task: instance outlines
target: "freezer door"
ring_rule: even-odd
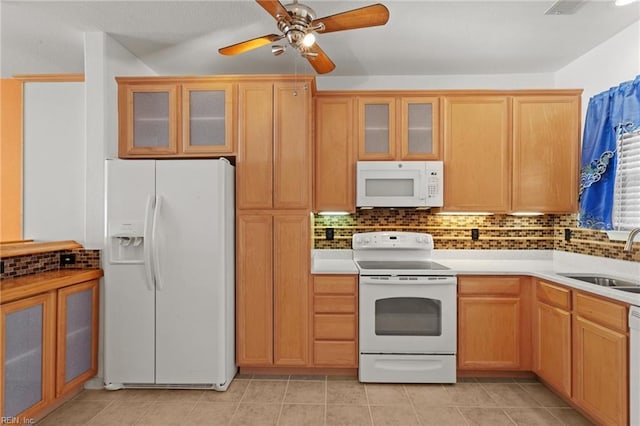
[[[190,384],[224,383],[224,354],[226,333],[232,325],[225,320],[227,308],[225,286],[229,279],[229,258],[233,259],[233,244],[227,239],[233,235],[225,226],[225,219],[233,210],[233,203],[226,202],[225,169],[230,166],[219,160],[176,160],[158,162],[156,171],[157,201],[155,240],[156,270],[156,384]]]
[[[107,182],[107,255],[104,262],[105,275],[104,282],[105,342],[104,346],[105,368],[105,383],[117,385],[126,383],[154,384],[155,338],[154,332],[155,296],[153,285],[145,276],[145,263],[127,260],[128,253],[137,253],[131,245],[120,247],[121,241],[126,245],[126,240],[112,236],[122,231],[121,224],[144,221],[147,201],[155,192],[155,160],[106,160]]]

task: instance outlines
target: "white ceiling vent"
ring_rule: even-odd
[[[575,13],[580,7],[584,2],[584,0],[557,0],[545,13],[545,15],[569,15]]]

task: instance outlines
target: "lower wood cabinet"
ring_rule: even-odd
[[[571,295],[570,290],[540,280],[536,286],[536,299],[534,308],[533,331],[533,345],[534,349],[533,370],[537,375],[558,392],[567,397],[571,397],[571,358],[572,354],[571,347],[572,338],[571,329]]]
[[[573,401],[601,424],[614,425],[628,425],[629,395],[628,356],[627,307],[621,304],[577,292],[573,296],[574,305],[573,329],[574,333],[573,346]]]
[[[275,366],[304,367],[309,365],[309,290],[310,217],[308,212],[290,211],[264,212],[239,213],[237,218],[236,331],[236,362],[241,367],[271,367]]]
[[[358,296],[358,275],[315,275],[313,279],[313,362],[314,366],[325,367],[354,368],[358,366]]]
[[[523,282],[526,278],[517,277],[477,276],[458,276],[458,370],[531,370],[530,309],[529,282]]]
[[[99,313],[98,282],[96,280],[63,288],[57,291],[57,345],[56,368],[56,396],[62,396],[75,389],[97,373],[98,345],[97,333],[98,329]]]
[[[0,416],[4,418],[28,420],[43,412],[48,406],[83,385],[85,381],[95,375],[97,370],[98,326],[98,280],[91,280],[0,305]]]
[[[629,395],[628,359],[629,343],[627,319],[628,306],[623,303],[603,298],[542,280],[537,280],[534,313],[534,327],[533,340],[534,356],[533,371],[547,384],[564,397],[568,398],[597,424],[616,425],[628,425]]]

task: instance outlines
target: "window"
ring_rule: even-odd
[[[618,141],[617,152],[618,157],[617,161],[615,185],[614,189],[613,222],[614,228],[618,230],[629,230],[633,228],[640,227],[640,129],[636,131],[622,135]]]

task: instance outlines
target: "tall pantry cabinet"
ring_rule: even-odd
[[[309,254],[311,249],[310,218],[312,199],[312,78],[242,81],[238,86],[238,151],[236,164],[237,252],[236,298],[237,308],[237,364],[242,367],[305,366],[309,365]]]

